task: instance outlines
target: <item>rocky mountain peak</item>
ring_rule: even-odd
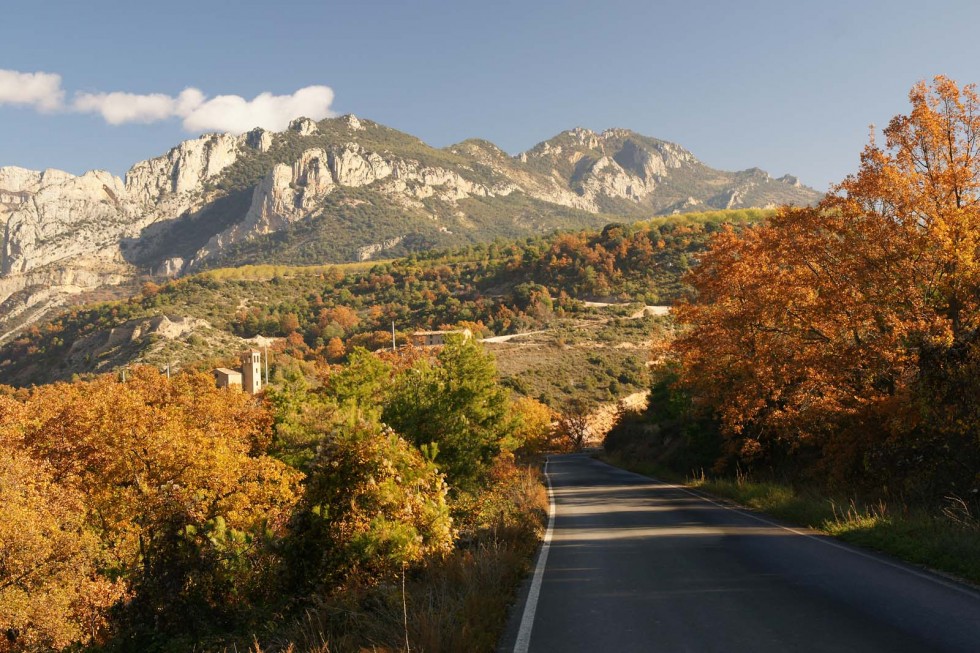
[[[246,146],[264,153],[270,149],[273,141],[273,134],[262,128],[256,128],[244,134],[244,142]]]
[[[184,141],[164,155],[138,163],[126,173],[125,185],[130,198],[144,206],[152,206],[168,195],[184,193],[198,190],[203,182],[217,175],[237,159],[242,143],[255,143],[261,147],[262,135],[256,139],[254,131],[240,136],[225,134],[208,134],[195,139]]]
[[[617,139],[626,139],[636,134],[632,130],[621,128],[610,128],[605,130],[599,135],[602,140],[607,141]]]
[[[302,136],[310,136],[319,132],[317,123],[311,119],[304,117],[294,119],[294,120],[289,123],[287,130],[297,132]]]
[[[349,129],[353,131],[360,131],[365,129],[360,120],[353,114],[346,114],[339,119],[346,124]]]
[[[442,246],[504,235],[516,236],[563,227],[601,226],[611,213],[626,221],[693,207],[704,209],[811,203],[819,195],[789,175],[774,180],[762,171],[722,172],[705,166],[683,147],[617,127],[598,133],[578,126],[540,143],[515,158],[488,141],[473,139],[439,150],[410,135],[350,114],[318,122],[297,117],[283,133],[256,129],[239,136],[210,134],[182,142],[162,155],[135,164],[122,179],[100,170],[77,176],[57,170],[33,171],[15,167],[0,167],[0,342],[11,333],[8,326],[15,317],[19,324],[80,292],[147,274],[174,276],[215,264],[239,264],[239,252],[253,252],[247,262],[263,262],[267,252],[286,244],[277,262],[313,262],[302,243],[290,244],[289,238],[328,238],[345,246],[317,244],[317,251],[335,252],[329,260],[358,260],[396,248],[401,252],[425,246]]]

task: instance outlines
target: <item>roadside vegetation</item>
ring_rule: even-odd
[[[795,486],[789,481],[755,480],[744,475],[733,477],[698,472],[687,476],[669,461],[657,462],[636,458],[614,446],[608,446],[603,459],[611,464],[662,480],[679,483],[714,496],[729,499],[740,505],[772,516],[786,523],[818,530],[852,544],[888,554],[909,562],[980,584],[980,523],[973,508],[964,500],[950,496],[936,505],[887,503],[883,500],[862,499],[844,494],[830,496],[826,489],[811,485]]]
[[[675,307],[676,338],[658,351],[649,409],[643,414],[624,414],[604,445],[612,460],[667,470],[705,490],[857,543],[976,581],[980,580],[980,421],[977,404],[980,355],[980,161],[974,145],[980,134],[980,101],[973,87],[962,88],[939,76],[931,85],[919,84],[909,93],[913,111],[890,121],[883,148],[873,142],[863,151],[860,169],[812,208],[785,208],[761,224],[717,234],[685,280],[694,292]]]
[[[125,379],[114,375],[24,389],[0,387],[0,501],[6,507],[0,529],[0,651],[70,650],[141,651],[228,650],[359,651],[364,650],[493,651],[511,600],[536,550],[546,513],[545,493],[535,464],[538,453],[555,445],[552,412],[535,400],[515,400],[499,382],[492,358],[475,341],[455,338],[442,348],[375,354],[356,348],[341,366],[277,352],[272,385],[257,399],[236,389],[217,389],[210,374],[187,371],[168,377],[149,367],[135,367]]]

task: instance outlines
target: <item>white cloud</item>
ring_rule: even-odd
[[[0,106],[7,104],[30,106],[42,112],[53,112],[62,108],[64,101],[64,92],[61,87],[61,76],[57,74],[41,72],[29,73],[0,69]]]
[[[124,92],[76,92],[70,106],[65,105],[60,75],[48,73],[26,73],[0,69],[0,105],[9,104],[30,106],[43,113],[67,108],[73,112],[99,114],[108,124],[150,123],[176,118],[181,119],[183,128],[189,132],[221,131],[239,134],[257,127],[278,131],[285,129],[291,120],[301,116],[319,120],[334,115],[330,108],[334,97],[332,89],[319,85],[302,88],[289,95],[262,93],[250,100],[237,95],[222,95],[209,98],[199,89],[188,87],[175,97],[163,93],[139,94]]]
[[[177,103],[176,98],[163,94],[151,94],[143,95],[120,92],[110,93],[77,93],[71,107],[76,111],[86,113],[99,113],[108,124],[117,125],[133,122],[150,123],[167,119],[175,115]]]
[[[205,102],[206,96],[199,90],[195,88],[187,88],[178,95],[176,102],[176,113],[179,117],[189,115],[195,109]]]
[[[256,127],[279,131],[285,129],[291,120],[300,116],[318,120],[334,115],[330,109],[334,95],[332,90],[325,86],[310,86],[300,89],[291,95],[275,95],[263,93],[250,100],[234,95],[224,95],[205,100],[186,113],[182,113],[184,129],[191,132],[206,131],[225,131],[233,133],[242,133]]]
[[[332,90],[325,86],[311,86],[300,89],[291,95],[276,96],[265,92],[251,100],[235,95],[225,95],[208,98],[198,89],[188,87],[176,97],[160,94],[140,95],[120,92],[95,94],[85,93],[76,94],[72,107],[77,111],[99,113],[109,123],[115,125],[133,122],[149,123],[176,117],[181,118],[184,129],[190,132],[218,131],[239,134],[257,127],[278,131],[286,128],[292,119],[303,116],[318,120],[331,116]]]

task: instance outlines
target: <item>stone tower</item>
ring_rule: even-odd
[[[254,395],[260,391],[262,387],[262,373],[261,352],[251,348],[242,355],[242,382],[244,390]]]

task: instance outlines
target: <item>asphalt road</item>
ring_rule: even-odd
[[[500,650],[543,653],[663,651],[731,652],[848,651],[862,652],[980,651],[980,594],[967,586],[804,530],[783,527],[759,515],[726,507],[682,489],[614,468],[583,455],[552,456],[547,467],[555,509],[550,545],[541,550],[546,563],[526,586],[524,599],[516,608]]]

